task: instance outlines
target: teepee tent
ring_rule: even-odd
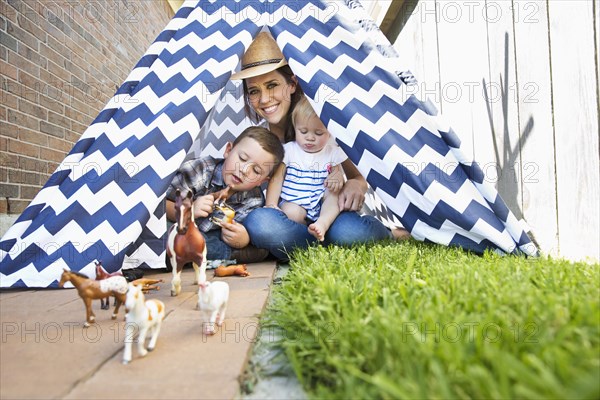
[[[171,179],[185,158],[204,154],[221,155],[224,144],[240,133],[249,121],[244,118],[241,83],[228,80],[253,39],[263,28],[271,32],[319,116],[372,187],[370,208],[389,225],[401,223],[416,239],[457,246],[478,252],[491,249],[506,253],[534,254],[538,251],[492,185],[486,182],[479,166],[460,151],[460,140],[430,104],[402,90],[414,82],[409,70],[357,1],[211,2],[188,0],[154,42],[113,97],[95,119],[34,200],[0,241],[0,287],[55,287],[63,267],[92,274],[95,259],[111,270],[141,265],[152,268],[164,267],[166,221],[163,198]]]

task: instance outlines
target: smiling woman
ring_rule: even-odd
[[[318,229],[318,232],[309,232],[304,224],[293,219],[277,208],[260,208],[251,212],[245,224],[253,244],[258,247],[267,249],[279,259],[286,259],[288,251],[298,248],[304,248],[318,240],[326,244],[350,245],[391,238],[391,233],[380,221],[371,216],[361,216],[357,213],[363,205],[368,186],[364,178],[350,160],[347,159],[341,163],[346,179],[337,198],[337,206],[341,212],[328,229]],[[306,99],[297,79],[272,36],[267,32],[260,32],[250,45],[243,57],[241,71],[232,75],[231,79],[243,79],[246,113],[257,124],[262,119],[269,129],[281,142],[286,143],[294,140],[295,134],[292,114],[299,102]]]
[[[242,58],[242,64],[241,71],[230,76],[232,80],[242,79],[246,103],[245,108],[247,115],[257,124],[263,119],[267,122],[271,131],[283,142],[293,140],[294,134],[291,119],[291,113],[296,103],[305,95],[299,85],[296,77],[289,66],[277,44],[269,33],[261,32],[256,37]]]

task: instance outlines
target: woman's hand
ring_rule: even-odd
[[[361,182],[357,181],[356,179],[352,179],[345,182],[345,183],[339,195],[338,200],[338,205],[341,211],[359,211],[362,207],[365,199],[365,195],[362,186]]]
[[[250,241],[249,235],[246,229],[243,225],[239,223],[234,220],[230,223],[224,222],[221,225],[221,237],[224,242],[229,246],[236,249],[243,248],[249,245]]]
[[[342,163],[343,169],[347,179],[338,198],[338,205],[341,211],[360,211],[363,205],[365,198],[365,194],[368,188],[367,182],[352,162],[348,159]]]
[[[194,210],[194,219],[199,218],[205,218],[213,212],[213,208],[214,198],[212,194],[208,194],[210,195],[201,196],[195,199],[193,204]]]

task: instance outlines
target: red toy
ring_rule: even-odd
[[[113,276],[123,276],[123,272],[119,269],[118,271],[112,273],[108,273],[102,266],[102,261],[95,261],[96,269],[96,280],[98,281],[103,280],[109,278]],[[105,310],[109,309],[109,297],[99,299],[101,302],[101,309]]]

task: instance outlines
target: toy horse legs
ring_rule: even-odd
[[[205,325],[204,329],[204,333],[210,335],[215,333],[215,324],[220,327],[222,326],[224,321],[227,305],[228,304],[224,303],[218,309],[213,311],[210,315],[208,324]]]
[[[91,324],[95,323],[95,315],[92,309],[92,298],[88,297],[82,298],[86,309],[86,321],[83,326],[88,328]]]
[[[171,296],[177,296],[181,291],[181,274],[183,267],[183,263],[178,263],[176,255],[172,253],[171,258],[171,264],[173,267],[172,271],[173,275],[171,291]],[[207,252],[206,246],[202,253],[202,260],[194,260],[192,263],[194,269],[195,275],[194,285],[197,285],[199,282],[206,281],[206,272],[207,262],[206,258]]]
[[[170,262],[172,267],[172,272],[173,276],[171,284],[171,296],[177,296],[181,291],[181,272],[186,261],[181,260],[177,261],[177,255],[174,250],[175,245],[175,241],[177,234],[177,229],[172,229],[169,233],[167,247],[170,258]],[[195,257],[192,263],[195,273],[195,285],[202,281],[206,281],[207,251],[206,245],[204,246],[201,257]]]
[[[86,309],[86,322],[84,323],[84,327],[88,327],[95,322],[95,315],[92,308],[92,298],[88,297],[82,299]],[[125,300],[125,294],[114,292],[112,293],[115,297],[115,308],[113,313],[111,317],[113,320],[117,318],[119,309],[121,305]]]
[[[113,294],[115,298],[115,308],[113,313],[111,317],[113,320],[117,318],[119,309],[121,305],[125,303],[126,298],[126,294],[123,293],[113,292]]]
[[[147,355],[148,351],[145,346],[146,337],[149,329],[146,327],[141,327],[140,330],[137,343],[137,347],[138,353],[140,357],[144,357]]]
[[[185,263],[192,262],[194,267],[196,276],[195,280],[195,284],[202,280],[205,280],[206,256],[207,253],[205,240],[194,221],[193,198],[192,192],[188,191],[185,198],[182,197],[180,190],[176,190],[175,206],[176,224],[171,227],[169,232],[167,244],[167,253],[170,258],[173,274],[171,293],[172,296],[177,296],[181,291],[181,272]]]
[[[124,346],[123,363],[125,364],[129,363],[132,359],[132,345],[135,336],[137,324],[134,322],[127,322],[125,328]]]
[[[180,267],[177,263],[177,257],[174,250],[174,246],[175,238],[177,234],[177,229],[171,229],[169,232],[167,244],[167,253],[170,258],[170,263],[172,268],[172,272],[173,276],[171,284],[171,296],[176,296],[180,293],[181,289],[181,280],[180,275],[181,271]]]
[[[153,351],[156,346],[157,341],[161,328],[162,321],[158,321],[152,328],[145,327],[141,327],[133,321],[126,324],[126,330],[124,344],[123,364],[128,364],[132,359],[132,344],[134,340],[136,328],[139,328],[139,333],[137,339],[137,350],[140,357],[146,356],[149,351]],[[150,334],[150,341],[146,350],[145,341],[148,334]]]
[[[156,345],[157,340],[161,329],[162,320],[148,330],[151,336],[150,335],[150,340],[147,349],[149,351],[153,351]]]

